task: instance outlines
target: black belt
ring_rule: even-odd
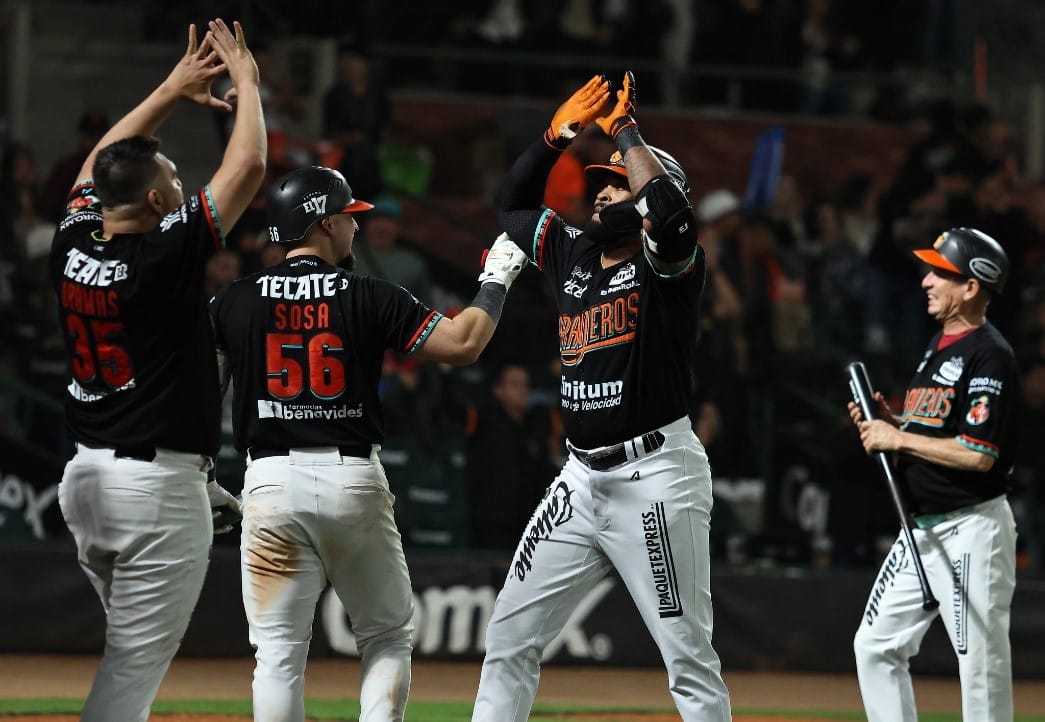
[[[372,444],[341,444],[336,446],[340,454],[344,456],[363,458],[369,458],[371,454],[372,448]],[[251,447],[247,450],[251,460],[256,460],[269,457],[290,455],[290,449],[280,449],[260,447]]]
[[[650,453],[660,448],[664,443],[665,439],[664,434],[657,430],[609,447],[592,452],[584,451],[571,446],[571,451],[585,465],[594,471],[605,471]],[[630,448],[632,454],[628,454]]]

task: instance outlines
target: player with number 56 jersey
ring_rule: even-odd
[[[387,477],[377,454],[384,436],[378,389],[385,350],[455,365],[472,363],[491,338],[510,284],[524,266],[525,254],[505,237],[497,238],[485,259],[480,288],[472,303],[452,319],[426,307],[407,290],[383,280],[357,276],[336,263],[352,268],[356,215],[373,207],[355,196],[342,174],[327,167],[299,168],[277,180],[265,201],[271,239],[289,247],[285,262],[233,283],[211,302],[220,367],[233,383],[234,443],[248,456],[244,482],[241,563],[243,601],[257,662],[254,677],[254,717],[257,722],[301,722],[304,718],[303,680],[313,620],[320,594],[329,582],[350,617],[363,668],[360,695],[360,722],[394,722],[403,720],[409,690],[412,641],[413,596],[400,536],[396,527]]]

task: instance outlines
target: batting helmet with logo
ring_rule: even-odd
[[[1003,290],[1009,271],[1009,263],[1006,253],[999,243],[983,232],[970,228],[952,228],[939,236],[935,241],[932,248],[913,251],[914,255],[929,266],[956,274],[966,278],[975,278],[982,286],[995,293],[999,293]]]
[[[372,210],[373,205],[353,197],[352,190],[341,173],[328,167],[313,166],[295,170],[278,179],[269,190],[266,201],[266,215],[269,225],[270,239],[275,242],[288,243],[302,240],[314,224],[332,215]]]
[[[666,152],[653,146],[647,146],[652,153],[658,158],[669,176],[686,194],[690,189],[687,176],[680,163],[672,156]],[[615,151],[611,157],[608,164],[604,165],[595,164],[586,166],[584,170],[589,177],[597,179],[608,173],[627,178],[627,171],[620,151]]]

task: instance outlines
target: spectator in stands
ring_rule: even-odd
[[[284,245],[277,243],[266,243],[261,250],[260,260],[262,268],[269,268],[283,262],[285,259],[287,251]]]
[[[380,178],[379,148],[390,120],[390,112],[385,87],[374,75],[370,60],[361,42],[347,39],[339,45],[337,52],[337,81],[326,92],[323,99],[323,138],[340,149],[342,153],[339,170],[360,187],[356,189],[360,197],[373,198],[381,191]]]
[[[931,132],[922,140],[912,146],[891,185],[880,197],[880,228],[868,259],[879,276],[882,290],[880,315],[892,330],[891,368],[887,369],[894,379],[905,379],[924,351],[920,340],[929,334],[927,315],[910,313],[904,310],[924,304],[924,293],[921,289],[919,268],[911,260],[910,251],[943,228],[953,225],[946,216],[951,197],[967,192],[971,185],[963,158],[965,142],[960,131],[957,107],[949,101],[938,101],[927,109]],[[878,381],[881,386],[888,388],[890,381]]]
[[[819,198],[810,206],[806,226],[809,232],[811,246],[816,252],[806,256],[813,323],[817,352],[843,363],[858,357],[864,349],[866,322],[866,300],[868,293],[868,267],[865,259],[845,235],[837,205],[828,198]]]
[[[753,365],[757,358],[763,366],[763,371],[768,370],[766,365],[774,353],[797,353],[811,350],[813,343],[810,309],[808,305],[804,266],[798,254],[780,243],[775,231],[775,225],[765,217],[757,216],[747,219],[738,234],[741,263],[742,294],[747,322],[745,332],[751,344],[750,355]]]
[[[76,176],[88,154],[108,129],[110,125],[108,118],[102,113],[95,111],[88,111],[81,116],[77,124],[77,143],[74,151],[55,162],[45,183],[41,201],[41,211],[44,218],[57,224],[64,212],[68,191],[76,180]]]
[[[380,195],[373,200],[374,209],[367,214],[361,237],[355,246],[356,265],[354,269],[357,274],[384,279],[408,289],[426,304],[432,302],[433,291],[431,278],[427,262],[421,254],[405,245],[402,235],[402,207],[396,199],[388,195]]]
[[[207,260],[204,271],[204,293],[206,297],[211,298],[216,295],[218,291],[242,276],[242,260],[240,254],[232,248],[222,248],[217,251]]]
[[[801,113],[844,114],[849,112],[851,101],[846,86],[832,78],[833,70],[851,68],[857,56],[860,46],[858,38],[841,25],[831,0],[804,0],[804,15],[800,29],[802,53],[802,86],[798,109]]]
[[[266,126],[268,157],[268,171],[276,176],[300,166],[312,164],[325,164],[326,159],[320,158],[316,145],[293,135],[293,125],[306,117],[307,107],[303,99],[296,93],[292,76],[287,68],[278,68],[272,47],[264,40],[255,42],[253,53],[258,66],[261,80],[260,89]],[[227,113],[214,113],[214,118],[223,147],[232,131],[232,123]],[[213,91],[216,96],[222,97],[232,85],[223,77],[215,82]]]
[[[468,544],[470,548],[509,551],[514,548],[529,518],[554,474],[548,441],[550,429],[547,406],[533,414],[529,373],[524,365],[508,362],[495,370],[489,397],[469,408],[466,432],[468,436],[466,482],[468,505]]]
[[[262,257],[269,246],[283,249],[279,243],[270,243],[269,229],[265,214],[265,201],[267,193],[275,176],[271,167],[267,167],[265,177],[255,196],[239,221],[226,235],[226,247],[238,251],[241,258],[241,275],[245,276],[260,270],[263,266]]]
[[[20,142],[12,142],[7,144],[0,159],[0,253],[5,258],[11,258],[17,263],[28,256],[46,255],[50,249],[50,238],[54,230],[54,224],[45,220],[41,207],[41,186],[33,152],[27,144]]]
[[[1045,483],[1045,444],[1040,443],[1045,437],[1045,358],[1035,353],[1021,363],[1021,381],[1019,402],[1015,411],[1014,425],[1016,430],[1014,466],[1012,476],[1013,490],[1011,495],[1022,542],[1019,555],[1022,566],[1039,574],[1045,566]]]
[[[805,215],[806,207],[802,190],[796,177],[790,174],[781,174],[770,206],[767,210],[768,216],[774,225],[774,232],[781,246],[802,251],[807,243],[807,235],[805,227]]]
[[[730,191],[718,188],[704,196],[697,205],[697,218],[703,224],[697,238],[705,253],[707,280],[702,298],[696,346],[691,419],[694,423],[694,431],[702,441],[716,469],[728,475],[735,475],[743,466],[747,409],[745,376],[747,365],[747,351],[743,333],[743,303],[736,285],[739,270],[736,233],[743,221],[739,199]]]

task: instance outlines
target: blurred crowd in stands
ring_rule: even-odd
[[[895,408],[933,330],[911,250],[952,226],[975,226],[1003,243],[1014,267],[1006,292],[992,303],[989,316],[1018,351],[1022,382],[1013,501],[1020,518],[1022,566],[1040,572],[1045,525],[1045,281],[1045,184],[1024,178],[1006,124],[984,104],[939,100],[907,109],[896,98],[879,108],[883,121],[915,120],[923,129],[894,178],[855,175],[830,194],[812,196],[785,167],[762,204],[743,197],[743,189],[719,188],[693,199],[708,267],[690,412],[696,431],[709,451],[716,483],[764,480],[763,507],[754,525],[726,502],[717,503],[713,533],[717,557],[773,557],[784,561],[868,564],[876,562],[875,538],[896,533],[887,498],[848,421],[842,367],[861,358]],[[496,0],[442,6],[422,3],[399,15],[383,42],[429,42],[432,37],[463,45],[674,59],[668,67],[696,58],[730,64],[802,68],[802,86],[772,79],[723,81],[720,88],[701,88],[750,109],[843,112],[850,108],[845,91],[830,82],[833,68],[881,68],[914,61],[950,74],[967,65],[961,37],[932,37],[931,26],[963,31],[962,3],[737,0],[733,2],[531,2]],[[566,451],[557,415],[559,377],[554,292],[530,269],[513,286],[500,328],[479,365],[458,370],[390,355],[382,384],[387,438],[383,452],[408,547],[510,550]],[[359,197],[375,202],[375,210],[358,216],[357,271],[397,282],[434,307],[453,314],[474,292],[473,262],[455,266],[414,242],[403,206],[419,200],[384,183],[381,151],[389,116],[388,87],[401,87],[392,67],[376,74],[367,47],[355,40],[338,46],[336,82],[324,95],[321,107],[309,107],[296,97],[289,76],[265,76],[266,50],[258,42],[270,139],[270,179],[303,164],[320,163],[342,169]],[[109,124],[103,112],[88,112],[78,121],[76,146],[50,169],[37,167],[32,147],[9,138],[0,156],[0,377],[17,382],[23,394],[0,390],[0,431],[61,455],[70,450],[56,417],[15,408],[36,395],[61,400],[66,381],[62,342],[46,268],[51,237],[76,169]],[[263,189],[207,268],[207,291],[282,260],[282,247],[268,242]],[[563,156],[549,184],[545,203],[582,226],[595,190],[584,183],[583,165],[606,160],[613,144],[589,132]],[[454,89],[537,95],[559,86],[543,71],[490,64],[456,77]],[[345,3],[295,15],[294,33],[326,33],[367,20],[376,28],[389,21],[378,3]],[[685,105],[697,90],[669,71],[647,101]],[[292,139],[281,131],[281,119],[317,113],[323,118],[321,139]],[[930,12],[946,4],[956,16],[945,24],[892,22],[901,5]],[[238,489],[243,460],[228,444],[217,467],[227,488]],[[801,520],[810,484],[819,488],[826,513],[808,523]],[[156,10],[165,25],[189,8]],[[215,118],[215,131],[224,138],[226,118]],[[690,36],[671,45],[679,27]]]

